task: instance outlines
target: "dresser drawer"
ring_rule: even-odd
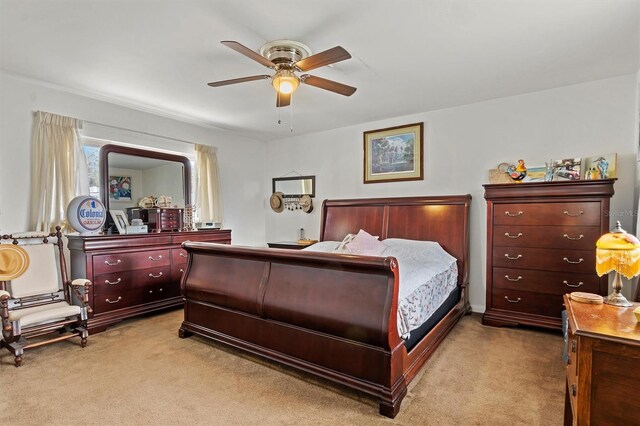
[[[499,289],[494,289],[492,297],[492,307],[498,309],[510,311],[514,311],[560,318],[563,307],[563,296],[559,295],[553,295],[522,291]]]
[[[535,270],[493,267],[493,287],[503,289],[519,291],[526,291],[538,293],[561,295],[575,291],[595,293],[599,293],[599,288],[600,280],[595,273],[588,274],[584,274],[560,272],[552,272]]]
[[[94,296],[93,301],[93,306],[94,314],[99,314],[109,312],[120,309],[126,308],[144,303],[144,294],[138,289],[128,291],[124,290],[111,294]]]
[[[175,249],[171,249],[172,265],[185,264],[187,263],[188,259],[188,255],[187,251],[181,248],[173,248]]]
[[[493,246],[521,247],[559,248],[574,249],[582,249],[591,250],[595,248],[595,244],[600,235],[600,226],[540,226],[518,225],[500,225],[494,227],[493,236]]]
[[[153,250],[129,253],[119,253],[115,254],[94,256],[93,261],[94,274],[99,274],[147,268],[170,265],[170,252],[167,248],[162,250]]]
[[[124,291],[130,291],[139,288],[167,283],[171,280],[171,269],[169,265],[165,266],[131,271],[126,271],[97,275],[93,284],[93,289],[94,295],[103,295],[114,294]]]
[[[556,249],[528,248],[514,247],[494,247],[493,252],[493,266],[518,269],[528,269],[591,274],[595,269],[595,250],[578,250]]]
[[[494,204],[493,218],[494,225],[548,225],[550,224],[564,226],[600,226],[601,210],[601,203],[597,202],[566,202],[562,203],[498,203]]]

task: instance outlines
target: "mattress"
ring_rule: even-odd
[[[458,273],[456,259],[450,255],[436,242],[390,238],[383,241],[386,246],[380,257],[394,257],[398,260],[399,280],[398,331],[404,340],[409,339],[411,332],[419,327],[428,320],[457,288],[457,279]],[[307,251],[328,252],[335,252],[341,242],[334,241],[323,241],[306,248]]]

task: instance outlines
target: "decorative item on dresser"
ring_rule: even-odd
[[[632,311],[640,307],[640,303],[636,303],[631,307],[623,308],[605,304],[578,303],[565,294],[564,299],[568,318],[566,388],[564,425],[640,425],[640,393],[637,388],[640,381],[640,326]]]
[[[520,185],[490,184],[484,185],[487,204],[487,251],[486,310],[483,317],[483,324],[497,326],[522,324],[561,329],[562,295],[568,291],[578,291],[607,295],[607,277],[598,278],[595,272],[595,243],[602,234],[607,232],[609,227],[609,204],[614,192],[614,180],[567,181],[532,183],[524,183]]]
[[[180,247],[184,241],[212,242],[226,244],[231,244],[231,230],[203,230],[191,232],[167,232],[150,234],[89,236],[68,235],[72,278],[85,277],[94,283],[89,292],[89,304],[94,312],[89,316],[88,325],[90,333],[102,332],[109,326],[126,318],[149,312],[171,307],[181,306],[183,301],[179,286],[187,261],[186,251]]]
[[[183,216],[184,208],[151,208],[149,209],[139,209],[140,218],[148,225],[150,232],[177,231],[181,231],[183,228]]]

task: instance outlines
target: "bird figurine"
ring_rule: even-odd
[[[517,183],[521,183],[524,178],[525,178],[527,174],[527,170],[523,159],[519,159],[517,165],[510,165],[507,170],[507,172],[511,178],[513,180]]]

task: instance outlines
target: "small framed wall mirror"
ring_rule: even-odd
[[[291,177],[272,178],[272,193],[281,192],[284,198],[299,198],[304,195],[308,195],[311,197],[315,197],[315,176],[295,176]]]

